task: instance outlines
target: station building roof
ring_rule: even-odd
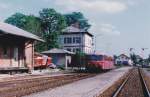
[[[3,35],[7,34],[11,35],[18,36],[26,38],[40,41],[44,42],[44,40],[37,36],[31,33],[21,29],[17,27],[7,23],[0,22],[0,36]]]
[[[47,51],[41,52],[44,54],[73,54],[75,53],[62,49],[54,48],[52,49]]]

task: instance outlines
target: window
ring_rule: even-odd
[[[75,43],[81,43],[81,37],[73,37],[73,38],[72,42]]]
[[[81,43],[81,37],[76,37],[76,43]]]
[[[68,37],[67,40],[68,45],[69,44],[72,43],[72,38]]]
[[[68,43],[67,42],[67,38],[64,38],[64,44]]]
[[[72,38],[71,37],[67,37],[65,38],[64,39],[64,44],[71,44],[72,42]]]
[[[67,48],[67,51],[71,51],[71,49],[69,48]]]
[[[73,43],[76,43],[76,37],[73,37]]]

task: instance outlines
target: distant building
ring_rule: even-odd
[[[58,67],[64,67],[66,70],[68,66],[71,62],[71,55],[72,55],[75,53],[62,49],[53,48],[53,49],[46,51],[42,52],[42,54],[44,54],[50,57],[52,57],[52,63],[53,63]]]
[[[30,70],[33,68],[34,60],[34,42],[35,40],[42,41],[44,41],[37,36],[31,33],[18,28],[9,24],[5,23],[0,23],[0,72],[6,71],[21,70],[31,69]]]
[[[59,42],[61,44],[61,48],[69,51],[76,52],[80,51],[86,53],[92,53],[93,51],[93,35],[87,31],[80,29],[79,28],[78,23],[77,23],[75,24],[74,24],[68,27],[63,30],[62,31],[62,35],[60,35]]]
[[[131,61],[130,57],[129,57],[126,55],[124,54],[119,55],[116,59],[116,62],[115,63],[119,65],[132,65],[132,61]]]

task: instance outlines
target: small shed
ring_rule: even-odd
[[[47,51],[41,52],[44,54],[50,56],[48,57],[52,57],[52,62],[58,67],[65,67],[66,70],[68,66],[71,62],[71,56],[75,53],[62,49],[54,48],[52,49]]]
[[[6,23],[0,22],[0,71],[9,70],[10,71],[16,70],[27,69],[31,70],[33,68],[34,60],[34,42],[35,40],[40,41],[44,41],[41,38],[31,33],[16,27]]]

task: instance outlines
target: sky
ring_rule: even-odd
[[[17,12],[20,12],[29,15],[29,14],[33,14],[38,16],[38,12],[43,8],[53,8],[57,11],[63,14],[68,13],[74,12],[74,11],[78,12],[82,12],[89,21],[89,22],[92,26],[89,30],[89,32],[94,34],[96,39],[96,49],[97,51],[113,55],[113,54],[117,54],[117,55],[122,53],[129,54],[129,48],[134,48],[133,51],[134,52],[138,54],[142,55],[142,51],[141,48],[148,48],[143,52],[145,57],[150,54],[150,8],[149,3],[150,5],[150,0],[0,0],[0,21],[3,21],[8,17]]]

